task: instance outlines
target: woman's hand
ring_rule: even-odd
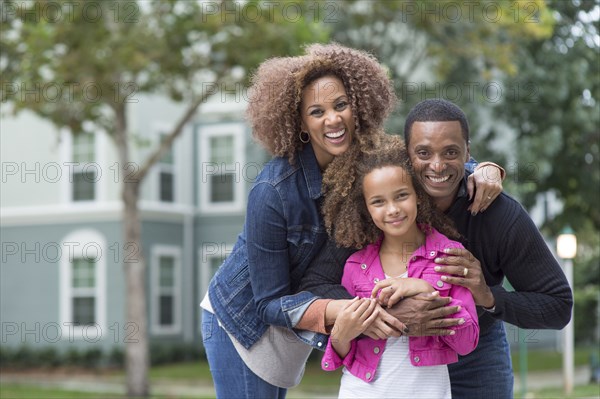
[[[373,289],[371,295],[372,298],[377,298],[380,305],[385,306],[389,308],[405,297],[412,296],[422,293],[431,292],[435,291],[431,285],[422,279],[394,277],[396,278],[388,278],[377,283]]]
[[[467,178],[467,191],[471,200],[473,197],[473,202],[468,208],[473,215],[485,211],[496,198],[501,193],[503,189],[502,183],[503,179],[503,169],[493,163],[486,162],[477,166],[474,172]]]
[[[464,286],[472,293],[475,304],[481,306],[488,308],[492,308],[495,304],[495,300],[491,291],[486,282],[482,271],[480,262],[467,250],[462,248],[448,248],[443,252],[452,256],[441,257],[434,260],[437,265],[435,269],[437,272],[450,274],[451,276],[441,275],[442,280],[451,284]]]
[[[332,329],[330,339],[333,347],[340,357],[345,357],[349,351],[351,341],[364,332],[373,322],[377,317],[379,310],[376,309],[377,303],[375,300],[367,298],[360,298],[356,297],[345,306],[338,315],[335,323]]]

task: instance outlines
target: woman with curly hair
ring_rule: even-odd
[[[302,335],[295,336],[290,329],[301,328],[325,331],[325,307],[330,313],[337,309],[307,291],[294,294],[306,269],[327,239],[320,212],[322,173],[334,158],[351,148],[366,151],[375,146],[383,135],[381,126],[397,100],[391,83],[384,68],[371,56],[364,52],[335,45],[314,45],[307,47],[303,56],[270,59],[264,62],[253,77],[250,102],[247,113],[255,137],[275,158],[264,166],[249,194],[245,226],[232,251],[210,282],[207,296],[202,302],[202,335],[218,398],[284,398],[286,389],[299,383],[311,346],[325,348],[326,341],[322,335],[302,340]],[[321,320],[315,328],[303,318],[308,307],[312,308],[311,314],[321,314]]]
[[[451,222],[439,211],[416,177],[403,142],[398,136],[387,136],[377,149],[359,154],[346,153],[333,161],[324,176],[326,195],[323,210],[326,226],[339,245],[363,249],[353,254],[346,262],[341,283],[355,298],[346,304],[337,317],[322,362],[323,369],[330,371],[344,365],[339,398],[386,397],[417,397],[450,398],[451,394],[447,364],[458,362],[458,354],[465,355],[476,349],[479,332],[478,319],[473,297],[467,288],[445,282],[435,270],[434,258],[446,248],[463,246],[450,238],[460,238]],[[451,334],[438,337],[391,337],[386,340],[360,336],[378,315],[377,304],[391,307],[403,297],[427,291],[452,298],[451,306],[461,306],[456,316],[460,321]]]

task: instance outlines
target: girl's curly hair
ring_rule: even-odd
[[[388,166],[400,166],[409,174],[418,199],[417,223],[429,225],[448,237],[459,240],[460,236],[454,227],[452,221],[439,211],[417,178],[411,163],[403,140],[399,136],[385,135],[379,139],[379,145],[367,151],[362,151],[357,148],[352,148],[345,153],[335,158],[328,167],[323,178],[323,189],[325,193],[325,197],[322,209],[325,225],[328,232],[340,246],[357,248],[361,248],[368,244],[373,243],[381,236],[381,231],[374,223],[368,211],[363,194],[363,178],[373,170]]]
[[[301,127],[301,119],[300,106],[303,89],[319,78],[331,75],[340,79],[344,84],[355,121],[355,138],[360,146],[371,143],[370,135],[381,131],[384,121],[395,105],[396,98],[391,81],[386,70],[374,57],[363,51],[349,48],[334,43],[325,45],[315,44],[305,47],[305,54],[301,56],[269,59],[262,63],[252,77],[250,92],[250,100],[246,115],[252,127],[254,138],[274,156],[286,156],[293,162],[295,154],[304,146],[299,138]]]

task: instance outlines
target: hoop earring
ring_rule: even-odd
[[[306,144],[310,142],[310,135],[307,133],[309,132],[301,131],[299,134],[299,138],[302,143]]]

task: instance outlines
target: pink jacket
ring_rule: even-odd
[[[452,296],[451,306],[460,305],[462,310],[452,316],[464,318],[465,323],[452,328],[456,335],[416,337],[409,337],[409,347],[411,362],[414,366],[429,366],[453,363],[458,361],[457,354],[466,355],[475,349],[478,343],[479,333],[478,317],[473,299],[469,290],[461,286],[448,284],[439,278],[443,274],[434,271],[434,259],[439,255],[443,255],[443,248],[457,247],[464,248],[460,243],[451,240],[432,228],[427,235],[425,244],[414,251],[412,256],[407,263],[408,277],[426,279],[443,297]],[[350,351],[343,360],[339,357],[329,342],[322,360],[322,368],[330,372],[345,364],[350,373],[369,383],[374,377],[380,358],[385,348],[386,340],[374,340],[365,336],[361,336],[352,342]],[[379,250],[383,237],[379,241],[354,254],[347,260],[342,279],[342,284],[352,296],[369,297],[376,282],[386,279],[379,258]],[[428,226],[423,226],[422,231],[427,231]]]

